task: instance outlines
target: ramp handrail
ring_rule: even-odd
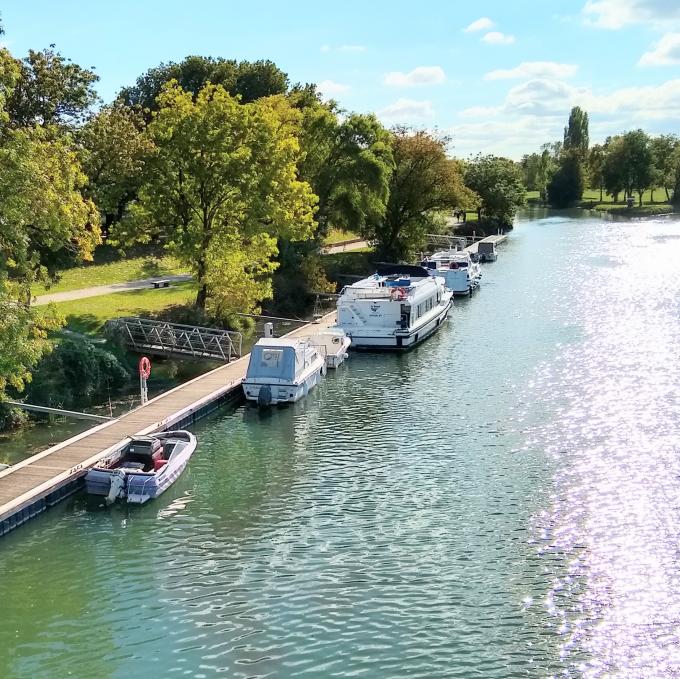
[[[182,355],[197,358],[211,358],[227,362],[240,357],[242,350],[242,333],[221,329],[187,325],[134,317],[123,317],[109,322],[120,331],[125,342],[132,349],[170,355]]]

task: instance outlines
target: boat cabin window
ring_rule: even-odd
[[[283,352],[281,349],[266,349],[262,351],[261,359],[262,367],[270,369],[276,369],[278,368],[282,358]]]

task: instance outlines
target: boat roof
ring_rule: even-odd
[[[285,347],[298,348],[303,340],[295,338],[260,338],[254,346],[265,348],[283,348]]]
[[[429,276],[427,269],[421,266],[416,265],[402,264],[387,263],[378,265],[376,273],[380,276],[404,275],[413,278],[423,278]]]

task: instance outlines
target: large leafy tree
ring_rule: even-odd
[[[444,136],[436,136],[425,131],[416,131],[403,127],[393,129],[392,140],[394,167],[390,183],[389,198],[384,218],[367,229],[366,235],[376,242],[380,257],[394,261],[411,257],[424,246],[427,233],[437,229],[442,214],[458,207],[470,207],[475,197],[464,185],[461,162],[447,157],[447,149],[450,139]]]
[[[589,146],[589,123],[588,114],[578,106],[574,106],[571,110],[568,123],[564,130],[564,142],[563,147],[565,151],[570,151],[574,153],[580,158],[583,163],[586,159]]]
[[[82,196],[80,192],[85,180],[76,155],[68,138],[41,128],[30,130],[16,130],[8,132],[0,149],[0,220],[0,277],[5,276],[21,285],[26,303],[30,303],[30,285],[37,280],[46,280],[53,272],[53,267],[63,258],[91,260],[94,248],[100,241],[99,216],[93,203]]]
[[[579,153],[575,151],[564,151],[558,168],[553,175],[547,187],[548,198],[551,205],[557,208],[565,208],[573,206],[581,199],[585,186],[583,167]]]
[[[587,174],[591,187],[598,188],[600,192],[600,203],[603,199],[604,181],[604,167],[606,155],[606,149],[601,145],[597,144],[591,148],[588,155]]]
[[[502,227],[511,227],[518,208],[525,204],[526,192],[519,169],[511,159],[489,155],[479,155],[466,165],[465,174],[465,185],[479,196],[478,215],[480,221],[485,218]]]
[[[627,188],[627,177],[623,139],[621,136],[614,136],[606,139],[603,149],[604,155],[603,167],[602,169],[604,186],[607,193],[613,197],[615,203],[618,199],[618,195]]]
[[[311,186],[318,198],[318,206],[316,217],[318,223],[317,236],[322,239],[331,227],[360,232],[379,221],[384,216],[389,190],[389,183],[393,164],[389,133],[374,116],[352,114],[342,119],[333,108],[317,103],[303,108],[301,143],[305,152],[299,164],[300,174]]]
[[[145,132],[145,126],[140,114],[125,106],[110,106],[102,109],[85,124],[78,132],[77,137],[81,150],[83,167],[87,180],[84,190],[85,195],[93,200],[102,215],[105,233],[107,236],[113,224],[121,220],[127,206],[136,196],[142,181],[145,161],[154,150],[153,143]]]
[[[670,194],[669,189],[674,186],[675,176],[675,167],[674,162],[676,150],[680,147],[680,140],[675,134],[665,134],[650,138],[650,145],[653,156],[653,162],[656,172],[655,180],[656,186],[664,188],[666,195],[666,200],[670,200]]]
[[[243,103],[248,103],[264,97],[285,93],[288,89],[288,76],[269,60],[260,60],[252,62],[192,55],[179,62],[162,63],[158,66],[150,69],[138,78],[134,86],[123,88],[119,95],[119,100],[129,106],[137,107],[148,112],[157,110],[159,106],[157,99],[166,83],[175,80],[182,89],[196,96],[206,84],[220,85],[233,96],[240,96]]]
[[[654,157],[649,137],[643,130],[639,129],[627,132],[623,136],[623,159],[625,170],[626,183],[625,187],[629,196],[633,194],[633,191],[637,191],[639,196],[639,205],[642,205],[644,191],[652,186],[655,178]]]
[[[97,100],[94,85],[98,80],[98,76],[90,69],[83,68],[64,57],[52,47],[41,51],[30,50],[28,56],[21,62],[19,78],[7,105],[12,124],[19,127],[59,125],[64,126],[76,124],[84,119],[89,109]]]
[[[59,325],[59,319],[51,311],[38,313],[30,307],[30,287],[33,280],[46,278],[56,255],[65,251],[81,258],[88,258],[99,239],[98,217],[92,203],[82,198],[79,189],[85,181],[69,139],[52,129],[8,129],[9,118],[3,105],[13,98],[13,88],[20,76],[20,67],[6,49],[0,49],[0,173],[0,402],[9,386],[20,391],[30,379],[32,369],[50,347],[46,331]]]
[[[296,112],[278,98],[243,105],[221,86],[207,85],[195,97],[175,83],[169,83],[158,98],[160,108],[148,130],[157,150],[148,163],[145,179],[136,202],[131,205],[127,239],[146,240],[156,237],[164,240],[168,248],[194,269],[199,288],[196,301],[198,307],[205,308],[208,300],[215,310],[226,309],[231,300],[238,299],[240,311],[250,311],[271,294],[270,272],[278,238],[304,239],[312,236],[315,198],[308,184],[298,179],[297,164],[301,152],[295,129]]]

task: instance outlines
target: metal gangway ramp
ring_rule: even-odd
[[[221,329],[179,324],[134,317],[126,317],[109,321],[109,328],[114,330],[130,350],[159,356],[217,360],[227,363],[242,356],[242,335],[238,332]]]

